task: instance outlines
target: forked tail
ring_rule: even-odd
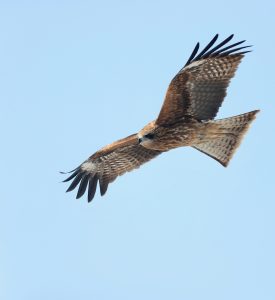
[[[202,152],[216,160],[224,166],[227,166],[234,153],[240,144],[242,139],[249,127],[252,122],[255,118],[259,110],[255,110],[247,113],[232,117],[214,121],[210,121],[218,125],[218,129],[223,132],[220,136],[203,143],[193,145],[194,148]]]

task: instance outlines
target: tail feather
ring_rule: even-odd
[[[194,148],[202,152],[216,160],[220,163],[225,167],[226,167],[233,156],[234,153],[240,144],[244,136],[250,125],[255,118],[259,110],[255,110],[244,114],[224,119],[212,121],[210,122],[217,124],[217,128],[222,133],[214,138],[207,141],[199,144],[193,145]]]

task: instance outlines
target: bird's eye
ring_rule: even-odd
[[[150,134],[146,134],[144,137],[148,139],[153,139],[154,138],[154,134],[152,133],[148,133]]]

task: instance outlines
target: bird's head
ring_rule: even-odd
[[[147,148],[153,148],[151,147],[157,137],[157,128],[154,121],[153,121],[148,124],[141,130],[139,131],[138,136],[138,140],[141,145]]]

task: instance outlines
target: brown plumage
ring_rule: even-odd
[[[101,195],[105,195],[109,183],[113,182],[118,176],[137,168],[162,153],[178,147],[191,146],[213,158],[224,166],[228,164],[250,124],[254,119],[258,110],[221,120],[213,120],[217,113],[226,95],[226,90],[239,64],[245,53],[244,49],[251,46],[236,47],[244,42],[243,41],[223,47],[233,38],[233,34],[219,44],[213,47],[218,37],[217,34],[204,49],[198,55],[199,42],[196,46],[185,66],[172,80],[168,88],[163,105],[157,119],[149,123],[137,133],[106,146],[91,156],[77,168],[71,174],[64,182],[73,180],[67,191],[71,191],[79,185],[78,192],[76,198],[82,197],[88,186],[88,202],[92,200],[95,194],[98,181]]]

